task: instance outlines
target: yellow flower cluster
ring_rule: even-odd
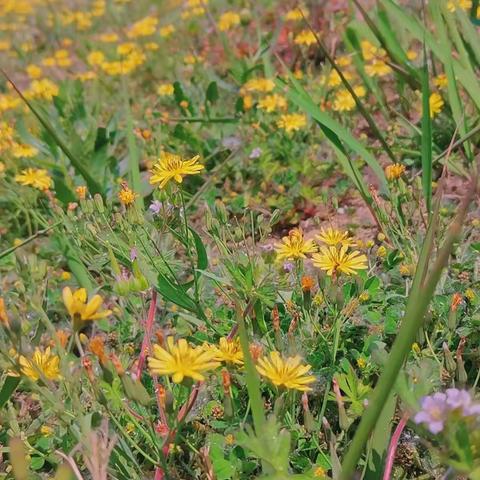
[[[223,363],[232,366],[243,367],[243,354],[238,339],[232,340],[221,338],[218,345],[205,344],[201,346],[192,346],[184,339],[179,339],[176,343],[173,337],[167,337],[166,346],[154,345],[152,355],[148,359],[148,365],[151,373],[155,375],[170,376],[175,383],[181,383],[186,379],[191,379],[195,381],[204,381],[206,373],[215,369]],[[281,388],[297,390],[305,392],[311,390],[310,385],[317,380],[313,375],[307,375],[312,366],[302,363],[301,356],[282,358],[278,352],[274,351],[267,356],[258,358],[257,371],[274,385]]]
[[[306,240],[301,230],[297,228],[290,231],[288,236],[284,237],[281,243],[276,245],[277,260],[301,260],[306,259],[308,254],[312,254],[313,265],[318,268],[325,271],[330,276],[342,273],[347,275],[356,274],[358,270],[363,270],[367,268],[367,257],[356,250],[351,251],[350,248],[356,245],[354,241],[347,232],[342,232],[330,227],[320,231],[316,238],[322,244],[318,248],[313,240]]]
[[[218,27],[220,31],[226,31],[240,24],[241,19],[239,14],[235,12],[231,11],[222,14],[218,22]]]
[[[32,81],[29,86],[27,90],[24,91],[24,96],[28,99],[41,99],[50,101],[53,97],[58,95],[59,89],[57,85],[48,78],[44,78],[42,79],[37,79]]]
[[[392,72],[392,68],[386,63],[387,57],[385,50],[376,46],[366,39],[361,42],[361,49],[363,58],[366,62],[365,67],[365,71],[368,76],[373,77],[382,77],[387,75]]]
[[[303,30],[297,34],[294,39],[294,43],[297,45],[303,45],[308,47],[316,43],[316,38],[314,33],[310,30]]]
[[[126,35],[130,38],[135,38],[149,36],[153,35],[155,33],[158,22],[157,18],[150,16],[148,16],[134,23]]]

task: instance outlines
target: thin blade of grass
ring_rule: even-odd
[[[467,128],[460,97],[454,72],[452,58],[451,56],[447,56],[444,66],[447,79],[447,93],[454,120],[461,135],[465,136],[467,132]],[[446,51],[451,51],[452,47],[448,37],[446,28],[441,13],[441,6],[439,0],[432,0],[430,11],[442,47]],[[465,142],[465,149],[467,157],[471,162],[473,160],[471,148],[469,142]]]
[[[389,196],[389,189],[382,167],[371,153],[345,128],[338,122],[319,108],[300,84],[287,69],[292,86],[288,88],[286,94],[289,100],[321,124],[325,126],[330,130],[354,152],[362,158],[371,168],[375,174],[379,182],[381,189]],[[363,183],[367,186],[366,182]]]
[[[430,101],[429,76],[427,58],[425,44],[424,46],[424,62],[422,76],[422,117],[421,122],[422,132],[421,141],[422,163],[422,183],[424,198],[428,214],[430,217],[431,211],[432,185],[432,130],[430,110]]]
[[[362,116],[364,117],[373,133],[380,142],[383,148],[393,162],[395,163],[396,161],[395,157],[389,146],[377,126],[376,123],[355,92],[353,88],[346,78],[334,59],[329,53],[328,50],[318,36],[304,15],[303,18],[308,27],[313,34],[316,40],[318,46],[325,57],[329,61],[333,68],[338,74],[344,86],[353,98],[358,109]]]
[[[131,112],[129,95],[125,83],[123,85],[123,91],[125,111],[127,126],[127,130],[126,134],[127,138],[128,153],[128,157],[130,176],[131,184],[133,189],[138,195],[135,201],[137,207],[143,212],[144,206],[144,202],[142,193],[139,162],[140,156],[134,133],[132,112]]]

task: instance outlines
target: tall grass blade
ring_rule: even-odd
[[[424,47],[424,62],[422,76],[422,117],[421,121],[422,133],[421,142],[422,164],[422,183],[424,198],[428,214],[430,217],[431,209],[432,187],[432,126],[430,108],[430,99],[429,76],[427,59],[425,45]]]

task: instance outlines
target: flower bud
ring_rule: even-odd
[[[97,192],[94,196],[95,207],[99,213],[104,213],[105,211],[105,207],[104,205],[102,196],[98,193]]]

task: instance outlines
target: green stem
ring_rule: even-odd
[[[243,312],[237,306],[237,310],[236,314],[237,318],[239,336],[244,358],[247,389],[253,417],[254,427],[257,434],[261,432],[265,422],[264,410],[263,403],[260,391],[260,381],[250,353],[248,335],[246,330]]]
[[[128,89],[126,83],[123,81],[123,94],[124,98],[127,127],[126,136],[127,134],[128,155],[129,167],[132,187],[135,192],[139,194],[135,201],[136,205],[139,209],[141,213],[144,209],[144,205],[142,193],[139,162],[139,153],[133,129],[133,119],[129,101]]]

